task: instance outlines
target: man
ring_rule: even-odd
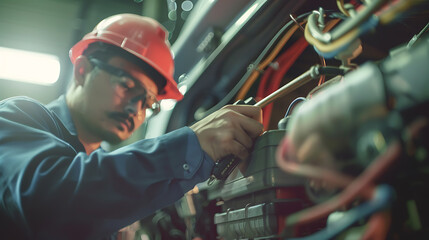
[[[155,20],[131,14],[122,14],[106,18],[70,50],[70,56],[74,66],[73,82],[66,95],[45,106],[29,98],[17,97],[4,100],[0,104],[0,236],[8,236],[4,239],[100,239],[154,212],[175,202],[198,183],[207,180],[216,160],[233,153],[242,159],[246,158],[255,138],[262,133],[261,109],[251,106],[227,106],[189,127],[182,128],[155,139],[142,140],[111,152],[105,152],[99,146],[103,140],[115,143],[126,139],[144,122],[146,110],[155,112],[159,110],[159,100],[168,98],[180,100],[182,97],[173,79],[173,61],[164,29]]]

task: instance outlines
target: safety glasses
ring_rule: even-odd
[[[116,92],[118,96],[124,98],[132,94],[133,95],[137,95],[129,100],[130,103],[142,102],[141,106],[142,106],[138,113],[141,115],[146,110],[146,117],[157,115],[160,111],[160,103],[156,100],[156,95],[147,90],[139,81],[126,71],[103,62],[100,60],[92,57],[88,59],[94,66],[108,73],[112,76],[111,82],[116,88]]]

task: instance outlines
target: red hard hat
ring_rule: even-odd
[[[174,61],[170,49],[170,45],[167,38],[169,34],[162,25],[153,19],[133,14],[119,14],[107,18],[102,21],[95,27],[93,31],[85,35],[82,40],[73,46],[69,53],[73,65],[77,57],[80,56],[90,43],[99,41],[111,44],[121,48],[141,59],[156,71],[166,82],[164,91],[159,90],[158,100],[165,99],[173,99],[180,100],[184,97],[179,91],[176,83],[173,78],[174,68]]]

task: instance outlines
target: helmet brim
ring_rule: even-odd
[[[162,83],[160,84],[165,85],[163,89],[158,89],[157,100],[168,99],[173,99],[178,101],[184,98],[178,89],[176,81],[172,77],[163,75],[160,69],[148,59],[141,55],[136,53],[131,49],[124,48],[123,46],[118,46],[118,44],[114,42],[107,39],[93,38],[89,37],[82,40],[77,43],[70,49],[69,56],[73,65],[77,57],[82,55],[83,51],[88,47],[88,45],[94,42],[103,42],[117,46],[122,48],[133,55],[142,60],[141,65],[143,71],[158,85],[160,85],[156,83]]]

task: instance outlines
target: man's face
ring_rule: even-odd
[[[152,104],[158,90],[154,82],[140,70],[138,66],[120,57],[113,57],[107,62],[102,62],[99,60],[89,58],[89,62],[93,68],[90,74],[86,75],[85,83],[82,88],[83,94],[82,109],[79,110],[81,117],[82,128],[94,137],[99,139],[113,143],[117,143],[126,139],[143,123],[145,118],[146,106]]]

